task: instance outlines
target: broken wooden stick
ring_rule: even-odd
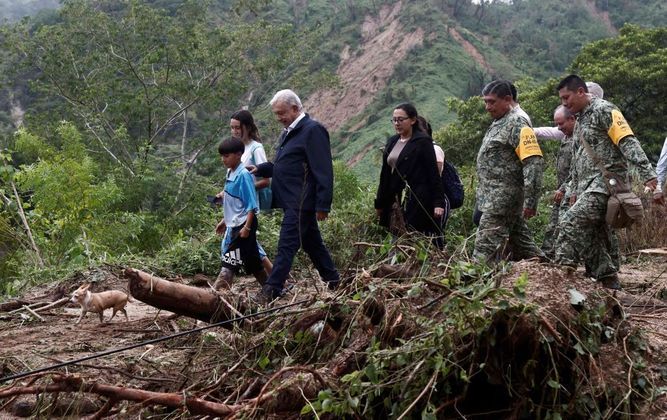
[[[44,322],[44,318],[42,317],[33,310],[29,308],[30,307],[24,305],[22,309],[26,310],[28,312],[34,317],[38,319],[39,321]]]
[[[51,303],[45,302],[37,302],[27,305],[22,305],[15,309],[9,311],[10,314],[19,312],[25,310],[29,309],[35,312],[40,312],[56,307],[63,306],[69,301],[69,297],[65,297]]]
[[[49,309],[56,307],[64,306],[70,300],[68,297],[64,297],[47,305],[34,309],[35,312],[42,312]]]
[[[0,390],[0,400],[18,395],[69,392],[83,392],[97,394],[116,401],[122,400],[139,402],[146,406],[155,405],[160,405],[172,408],[179,408],[186,407],[191,414],[199,415],[228,416],[237,411],[240,407],[232,405],[228,405],[205,400],[195,397],[188,397],[181,393],[167,393],[155,392],[98,383],[86,383],[80,377],[72,376],[54,376],[54,384],[35,386],[16,386]]]

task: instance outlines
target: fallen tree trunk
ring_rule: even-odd
[[[132,296],[141,301],[154,307],[207,322],[212,323],[233,319],[235,315],[232,311],[243,312],[243,308],[232,308],[228,302],[233,299],[225,298],[211,289],[198,288],[168,281],[136,269],[129,268],[125,270],[125,274],[129,279],[129,289]],[[224,326],[231,329],[231,325]]]
[[[9,301],[0,303],[0,312],[9,312],[18,309],[22,308],[25,305],[29,305],[28,301],[18,299],[18,300]]]

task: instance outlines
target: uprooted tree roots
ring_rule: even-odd
[[[191,349],[170,382],[114,386],[95,383],[94,376],[83,369],[75,374],[51,373],[0,389],[0,405],[9,406],[15,396],[27,394],[70,394],[101,397],[87,412],[94,418],[148,410],[170,416],[206,415],[224,417],[296,416],[315,412],[321,417],[355,416],[380,418],[485,416],[489,418],[544,418],[556,413],[567,418],[603,418],[626,415],[643,410],[651,403],[654,382],[651,373],[641,369],[642,336],[627,320],[614,297],[587,279],[568,276],[557,269],[531,262],[490,268],[468,263],[431,266],[410,257],[400,266],[377,265],[353,275],[336,295],[328,294],[308,306],[282,312],[225,330],[200,334],[178,343]],[[39,406],[43,416],[55,398]],[[573,289],[583,300],[572,301]]]

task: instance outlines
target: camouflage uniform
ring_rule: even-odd
[[[477,157],[477,174],[479,178],[477,193],[477,203],[482,214],[476,238],[473,256],[478,260],[491,260],[505,256],[505,251],[511,248],[513,260],[544,255],[536,245],[523,217],[523,208],[536,209],[542,177],[542,154],[533,131],[526,119],[513,110],[505,115],[492,123],[485,135]]]
[[[620,111],[613,104],[598,98],[592,98],[590,104],[578,114],[573,136],[578,146],[574,151],[568,188],[577,198],[576,203],[566,212],[561,221],[556,248],[556,261],[562,265],[576,266],[580,255],[584,257],[587,270],[598,280],[615,276],[619,268],[618,257],[614,255],[614,247],[615,236],[610,231],[605,220],[608,198],[609,194],[602,174],[580,143],[580,138],[584,137],[609,171],[627,179],[628,175],[627,161],[636,167],[643,183],[657,176],[639,143]]]
[[[542,250],[548,258],[553,258],[555,246],[554,242],[559,234],[557,229],[560,215],[564,214],[568,207],[569,207],[566,189],[569,176],[574,144],[573,140],[571,136],[567,136],[562,139],[557,157],[557,181],[559,186],[558,190],[565,194],[560,203],[553,203],[549,224],[546,229],[542,246]]]

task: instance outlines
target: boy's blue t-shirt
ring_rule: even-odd
[[[224,191],[224,199],[223,203],[224,219],[228,229],[242,225],[246,221],[248,212],[254,211],[257,214],[259,210],[256,197],[254,182],[252,176],[244,166],[240,165],[234,170],[228,170]]]

